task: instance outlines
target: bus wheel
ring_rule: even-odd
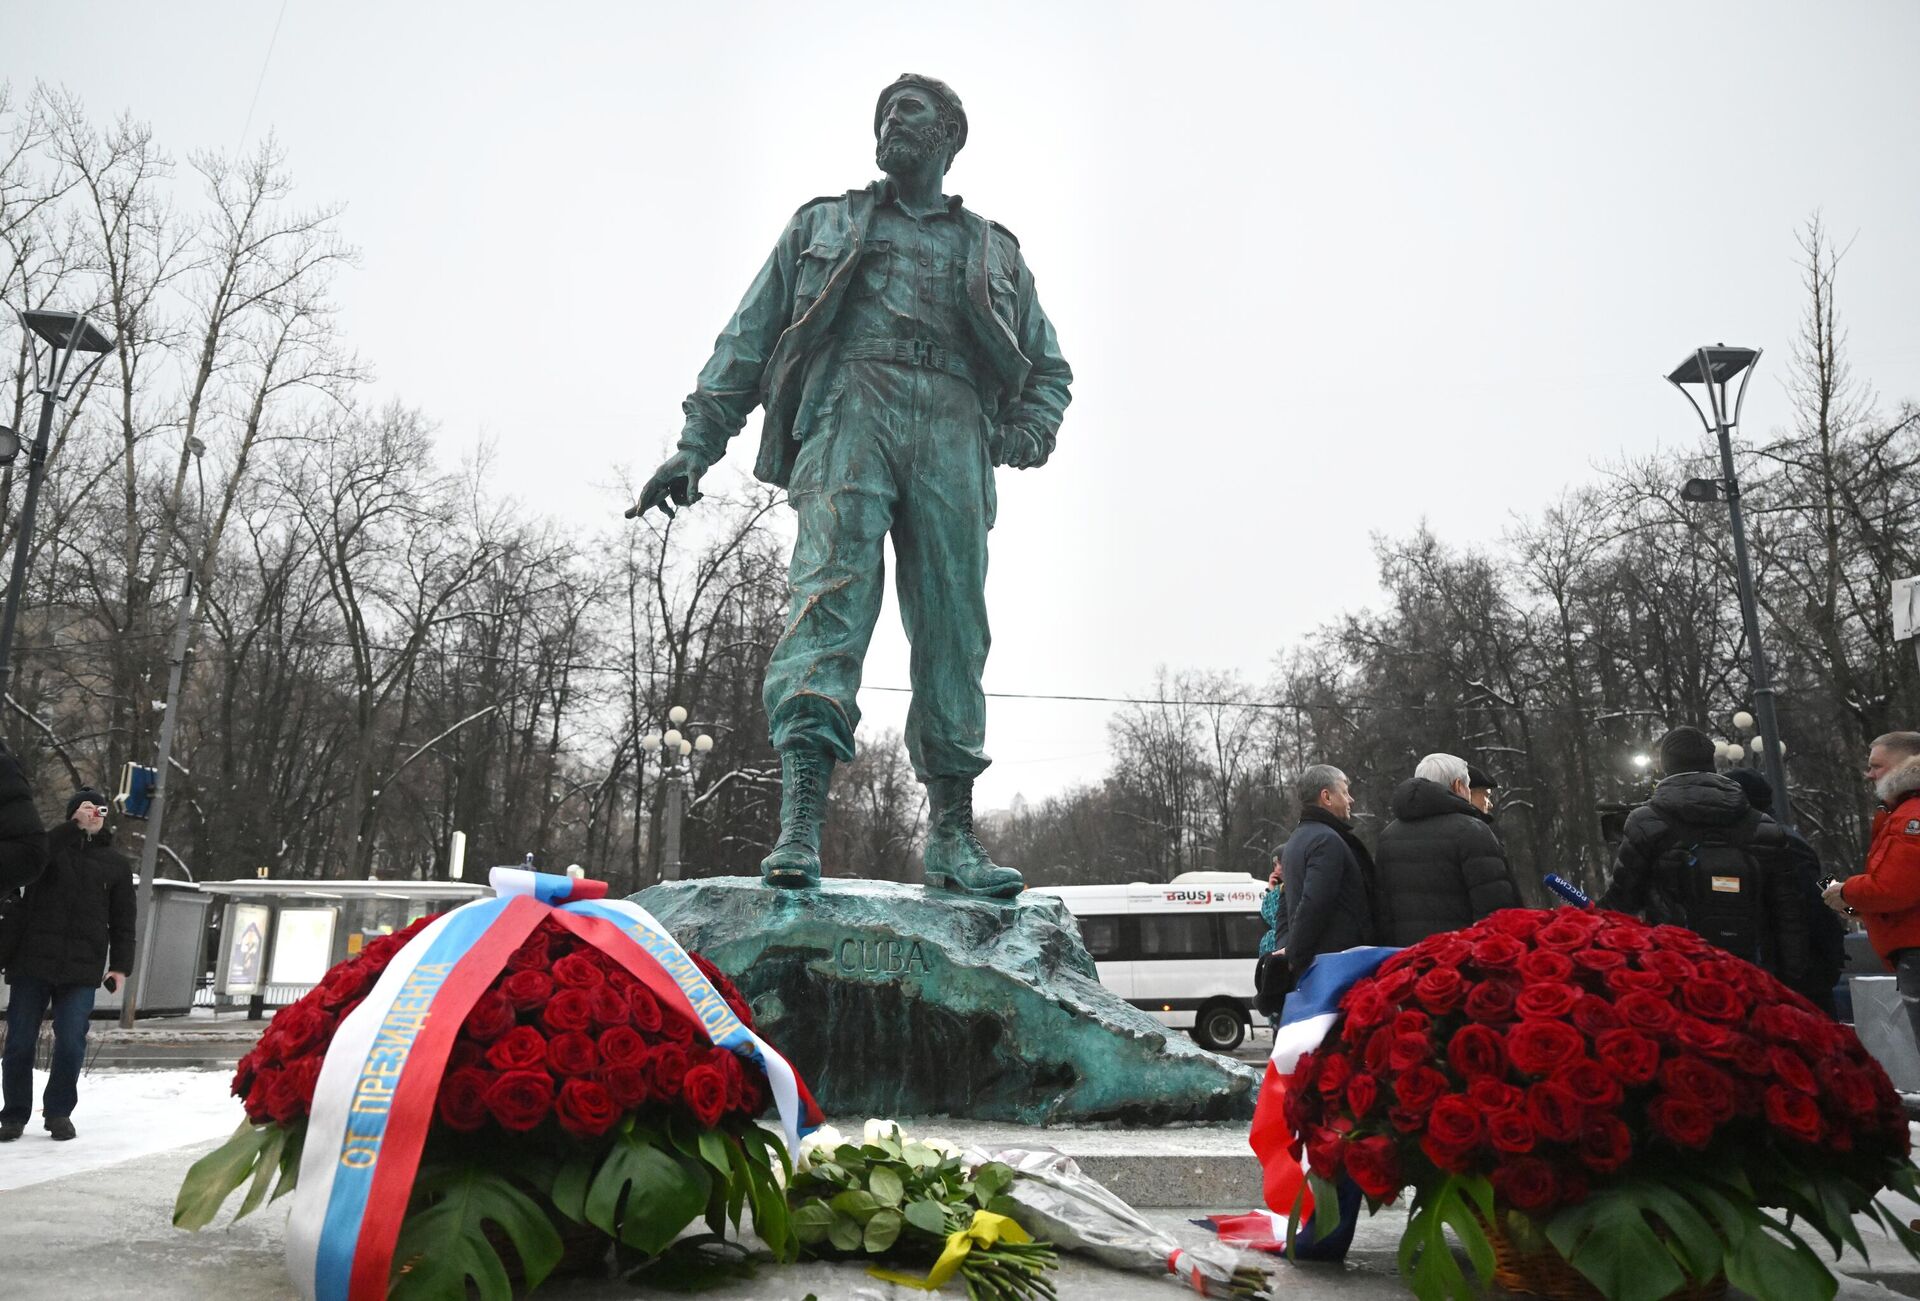
[[[1230,1052],[1241,1043],[1245,1034],[1244,1013],[1230,1002],[1217,1002],[1203,1007],[1197,1014],[1192,1036],[1202,1047],[1217,1052]]]

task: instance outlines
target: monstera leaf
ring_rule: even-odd
[[[707,1207],[714,1178],[702,1162],[668,1150],[658,1135],[639,1126],[617,1138],[599,1164],[585,1190],[582,1219],[648,1256],[659,1253]]]
[[[397,1272],[389,1293],[390,1301],[438,1301],[442,1298],[467,1296],[470,1281],[483,1301],[511,1301],[514,1288],[509,1272],[485,1231],[492,1224],[513,1246],[528,1289],[536,1287],[560,1261],[564,1245],[540,1205],[506,1177],[474,1165],[422,1167],[414,1186],[416,1205],[403,1222],[394,1256]]]
[[[193,1164],[182,1183],[174,1208],[173,1223],[181,1229],[198,1230],[212,1221],[230,1194],[251,1178],[253,1185],[234,1218],[243,1217],[267,1200],[267,1193],[277,1171],[280,1179],[272,1194],[276,1198],[291,1189],[297,1177],[300,1146],[305,1132],[304,1124],[292,1130],[276,1125],[257,1125],[244,1120],[225,1143]]]

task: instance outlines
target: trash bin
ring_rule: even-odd
[[[140,1016],[181,1016],[189,1013],[203,972],[202,949],[207,915],[213,899],[194,884],[167,879],[155,879],[152,924],[141,928],[148,941],[135,958],[140,966],[138,1008]],[[103,989],[96,993],[95,1016],[118,1016],[124,994]]]

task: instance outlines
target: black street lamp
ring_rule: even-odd
[[[34,344],[36,390],[41,400],[38,431],[31,449],[28,479],[20,512],[16,548],[0,626],[0,700],[4,700],[12,670],[12,653],[19,606],[25,582],[38,495],[43,480],[55,409],[69,399],[114,346],[114,342],[84,314],[38,309],[18,313]],[[21,442],[15,430],[0,427],[0,464],[11,463],[19,453]],[[79,352],[94,356],[69,378],[70,368]]]
[[[1708,432],[1717,436],[1723,473],[1720,479],[1691,479],[1680,489],[1684,501],[1707,502],[1724,499],[1728,505],[1742,615],[1749,652],[1753,696],[1767,776],[1774,789],[1774,814],[1780,822],[1791,827],[1794,820],[1786,778],[1774,694],[1760,634],[1757,605],[1746,543],[1743,514],[1731,443],[1732,433],[1739,423],[1747,385],[1761,350],[1720,344],[1696,349],[1666,378],[1689,399]],[[1729,410],[1727,387],[1736,377],[1740,381]],[[1704,407],[1689,386],[1697,386],[1708,399]]]

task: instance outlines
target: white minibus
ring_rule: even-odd
[[[1246,1035],[1252,1012],[1258,943],[1266,928],[1258,908],[1267,886],[1245,874],[1190,871],[1161,886],[1143,883],[1035,888],[1031,893],[1058,896],[1075,916],[1103,985],[1171,1028],[1187,1029],[1204,1048],[1225,1053],[1238,1046]]]

